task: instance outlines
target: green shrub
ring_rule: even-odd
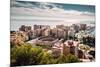
[[[43,51],[42,53],[42,48],[38,47],[34,47],[34,48],[29,44],[23,44],[25,45],[13,47],[11,50],[11,64],[14,65],[24,65],[37,64],[39,63],[42,57],[41,58]]]
[[[70,54],[66,56],[66,62],[68,63],[72,63],[79,62],[78,56],[77,58],[75,55]]]

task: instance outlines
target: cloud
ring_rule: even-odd
[[[42,17],[47,18],[56,18],[61,19],[59,18],[63,19],[61,18],[68,19],[66,18],[71,19],[90,19],[88,20],[94,19],[94,14],[87,12],[83,12],[72,10],[68,10],[56,11],[58,10],[55,11],[50,9],[49,11],[49,9],[47,10],[36,8],[35,9],[20,7],[14,7],[12,8],[11,9],[11,17],[14,17],[15,16],[19,18],[24,17],[22,18],[28,17],[29,17],[33,18],[31,17],[35,18],[33,17],[44,18]],[[16,17],[16,19],[17,19],[17,18]],[[26,19],[27,19],[28,18],[26,18]]]
[[[28,23],[31,22],[37,23],[38,22],[46,22],[46,23],[48,22],[49,24],[53,22],[53,24],[57,24],[58,21],[58,24],[66,24],[67,26],[68,22],[70,24],[77,23],[85,21],[95,21],[95,14],[91,12],[85,11],[80,11],[71,9],[69,10],[62,8],[62,6],[60,5],[48,3],[34,3],[36,4],[28,2],[22,2],[24,3],[15,1],[12,2],[11,0],[11,21],[14,21],[11,23],[16,22],[22,22],[27,21]]]
[[[11,7],[33,7],[36,6],[32,4],[27,2],[20,2],[16,0],[11,0],[11,5],[10,3]]]

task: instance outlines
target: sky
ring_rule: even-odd
[[[18,30],[21,25],[26,25],[33,26],[34,24],[41,25],[50,25],[51,27],[55,27],[54,26],[63,24],[64,25],[69,25],[77,23],[91,23],[89,22],[95,23],[95,6],[91,5],[83,5],[69,4],[55,3],[43,2],[23,1],[11,0],[11,4],[10,5],[11,9],[9,10],[11,10],[10,15],[11,13],[11,19],[10,17],[11,23],[11,30]]]

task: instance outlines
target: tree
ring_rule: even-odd
[[[20,46],[15,46],[12,48],[11,49],[11,66],[16,66],[31,65],[46,64],[50,64],[65,63],[69,63],[78,62],[79,61],[77,57],[74,55],[70,54],[66,56],[64,55],[60,55],[59,57],[55,58],[54,57],[52,53],[47,52],[43,51],[43,49],[41,47],[37,46],[38,47],[33,47],[29,44],[27,43],[25,43]]]
[[[72,63],[79,62],[78,56],[77,58],[75,55],[69,54],[68,56],[67,54],[66,61],[68,63]]]
[[[39,64],[42,58],[44,52],[43,51],[41,47],[34,47],[36,48],[31,48],[31,49],[33,53],[32,54],[33,60],[31,64],[35,64],[33,65]]]
[[[42,64],[51,64],[55,63],[54,60],[53,55],[50,53],[44,52],[42,58],[41,62],[39,63]]]
[[[66,63],[66,56],[64,55],[60,55],[57,60],[57,63]]]
[[[51,49],[52,47],[52,45],[48,44],[36,44],[36,46],[39,46],[43,48],[44,49]]]
[[[86,36],[88,37],[83,37],[83,43],[89,45],[91,47],[95,47],[95,37],[94,37]]]
[[[40,62],[42,54],[43,53],[42,48],[38,47],[34,47],[34,48],[29,44],[24,44],[24,45],[13,47],[11,50],[11,64],[14,65],[25,65],[38,64]]]
[[[92,50],[88,53],[91,55],[95,58],[95,52],[96,51]]]

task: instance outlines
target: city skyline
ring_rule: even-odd
[[[77,5],[67,4],[51,3],[43,2],[45,3],[41,2],[43,3],[37,2],[32,2],[22,1],[18,1],[12,0],[11,3],[11,30],[18,30],[18,28],[22,25],[27,25],[32,26],[36,24],[39,25],[50,25],[52,28],[52,26],[54,27],[56,25],[69,25],[79,23],[91,23],[89,22],[95,23],[95,6],[91,5]]]
[[[61,64],[66,63],[64,64],[71,63],[76,63],[91,62],[95,62],[95,39],[95,16],[95,6],[93,5],[87,5],[71,4],[57,3],[43,2],[27,1],[11,0],[10,9],[10,22],[10,43],[11,53],[10,58],[11,62],[11,66],[22,66],[37,65],[56,64]]]

